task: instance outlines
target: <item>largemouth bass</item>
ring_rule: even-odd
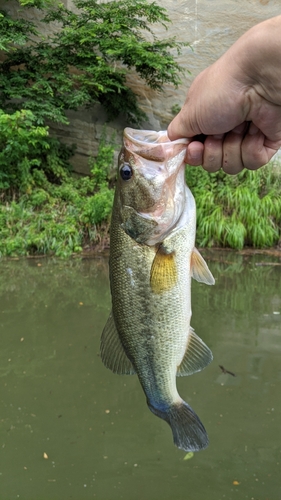
[[[188,140],[182,139],[170,142],[165,132],[142,131],[126,128],[124,132],[124,146],[119,154],[118,175],[110,233],[110,280],[112,299],[112,311],[102,334],[101,343],[101,358],[106,367],[119,374],[137,374],[146,397],[148,406],[153,413],[167,422],[171,426],[175,445],[186,451],[199,451],[208,445],[207,433],[199,418],[189,405],[179,396],[176,384],[176,376],[190,375],[201,370],[212,361],[212,352],[190,327],[191,311],[191,277],[207,284],[214,284],[214,279],[204,260],[195,247],[196,209],[193,195],[185,183],[184,155]]]

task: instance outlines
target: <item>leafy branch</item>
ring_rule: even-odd
[[[21,19],[17,22],[4,13],[0,26],[0,46],[5,52],[5,59],[0,65],[0,106],[9,113],[23,108],[32,110],[39,124],[44,125],[46,120],[63,123],[67,123],[65,111],[69,109],[75,110],[81,106],[89,106],[98,102],[106,108],[109,118],[115,118],[122,111],[132,123],[140,123],[144,116],[137,102],[137,97],[127,84],[126,77],[128,70],[134,70],[152,89],[163,90],[164,83],[170,83],[176,86],[180,83],[181,68],[174,58],[173,51],[179,53],[183,44],[179,43],[173,38],[159,39],[153,34],[152,25],[159,23],[167,29],[169,22],[165,9],[159,6],[155,2],[149,3],[145,0],[126,0],[101,3],[96,0],[74,1],[77,10],[71,11],[61,4],[42,7],[41,2],[21,1],[25,6],[37,5],[43,9],[44,15],[41,21],[48,25],[54,22],[58,23],[59,29],[45,39],[33,23]]]

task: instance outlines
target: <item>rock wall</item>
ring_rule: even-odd
[[[148,117],[148,122],[141,124],[143,128],[159,130],[166,128],[173,116],[172,108],[176,105],[182,106],[186,92],[191,82],[198,73],[217,59],[242,33],[255,24],[270,17],[280,14],[280,2],[275,0],[214,0],[157,0],[162,7],[166,8],[172,22],[167,31],[162,27],[152,29],[158,37],[176,37],[178,41],[190,42],[190,47],[183,48],[182,53],[178,58],[179,63],[187,70],[182,83],[177,90],[172,85],[166,85],[163,93],[153,91],[146,86],[142,80],[132,73],[127,77],[132,89],[139,95],[140,104]],[[63,141],[69,144],[76,143],[77,147],[75,155],[72,162],[75,170],[80,173],[86,173],[88,169],[88,155],[96,156],[102,128],[106,120],[105,114],[99,105],[92,109],[68,113],[70,126],[56,126],[55,131]],[[126,124],[120,119],[107,125],[107,133],[111,135],[116,130],[117,142],[121,142],[122,130]],[[9,8],[14,15],[18,15],[16,4],[11,1],[7,2],[0,0],[0,7]],[[31,19],[40,19],[40,12],[34,9],[27,11]],[[63,1],[69,8],[70,0]]]

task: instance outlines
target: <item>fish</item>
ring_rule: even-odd
[[[170,424],[175,446],[188,452],[202,450],[208,446],[208,437],[204,426],[194,410],[179,396],[175,377],[190,375],[204,369],[213,359],[212,352],[198,336],[190,325],[191,313],[191,278],[212,286],[216,282],[205,261],[195,246],[196,224],[196,207],[194,197],[185,182],[185,166],[184,159],[188,139],[169,140],[166,131],[159,132],[126,128],[123,135],[123,146],[119,154],[117,178],[110,229],[110,246],[109,269],[112,309],[101,336],[101,358],[105,366],[117,374],[137,374],[151,412]]]

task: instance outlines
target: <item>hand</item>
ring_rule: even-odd
[[[281,15],[257,25],[245,34],[216,62],[197,76],[190,88],[185,104],[180,112],[169,125],[168,134],[171,140],[182,137],[193,138],[198,134],[206,134],[204,144],[193,139],[187,147],[186,162],[192,165],[201,165],[210,172],[223,168],[227,173],[236,174],[244,168],[256,169],[267,163],[281,146]]]

